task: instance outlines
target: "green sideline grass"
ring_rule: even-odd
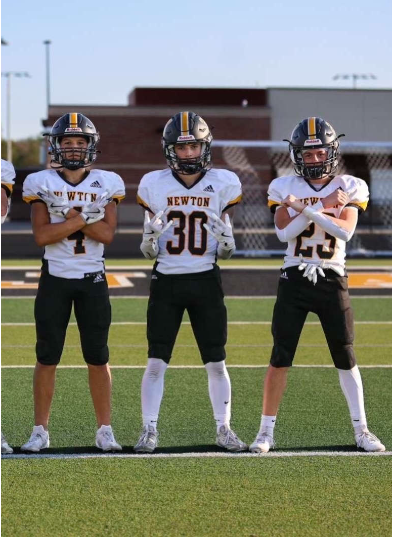
[[[229,321],[271,321],[275,298],[235,299],[225,298]],[[370,298],[352,297],[351,301],[356,321],[391,321],[392,299],[387,297],[379,298]],[[113,297],[111,301],[112,305],[112,318],[114,322],[124,321],[137,322],[142,322],[146,321],[147,298],[121,298]],[[2,297],[2,322],[34,322],[33,313],[34,298],[14,299],[10,297]],[[312,321],[319,320],[315,315],[310,314],[307,320]],[[70,321],[75,321],[73,313]]]
[[[227,261],[218,260],[218,264],[223,267],[226,266],[237,266],[241,265],[245,266],[260,265],[264,267],[269,266],[280,266],[284,258],[265,259],[255,258],[234,258]],[[135,259],[106,259],[106,267],[109,268],[120,265],[125,266],[134,266],[138,265],[150,267],[151,268],[153,264],[143,258],[139,258]],[[387,266],[391,267],[391,259],[347,259],[347,266],[351,266],[355,265],[362,266]],[[2,267],[17,266],[41,266],[41,261],[37,259],[3,259],[1,262]]]
[[[364,456],[360,457],[317,457],[216,459],[182,458],[167,459],[7,460],[2,461],[2,536],[27,536],[122,536],[391,536],[391,457]],[[353,451],[355,447],[348,412],[335,369],[297,369],[291,369],[287,390],[279,412],[276,430],[277,451]],[[215,429],[208,393],[206,371],[202,369],[168,369],[159,425],[161,450],[170,452],[221,451],[214,445]],[[51,452],[94,452],[95,419],[88,386],[86,369],[59,369],[50,425]],[[2,429],[12,446],[18,447],[29,438],[33,420],[32,369],[2,369]],[[113,369],[113,425],[117,438],[127,452],[131,452],[140,432],[140,384],[144,369]],[[265,370],[259,369],[230,369],[233,394],[232,425],[242,439],[249,443],[254,439],[260,422],[262,387]],[[365,392],[366,409],[370,427],[391,451],[391,369],[361,369]],[[268,364],[271,342],[270,325],[229,325],[228,364]],[[110,335],[111,362],[115,365],[144,365],[146,360],[145,326],[115,326]],[[390,364],[390,324],[368,325],[356,325],[356,345],[360,364]],[[3,365],[34,364],[34,326],[3,326]],[[305,326],[295,364],[331,364],[321,327]],[[230,318],[236,320],[270,320],[273,300],[227,300]],[[356,320],[390,321],[390,299],[353,298]],[[175,352],[172,364],[201,365],[189,326],[182,326],[178,342]],[[114,318],[120,321],[144,321],[147,300],[113,299]],[[4,299],[2,322],[32,321],[33,300]],[[76,327],[69,328],[62,365],[83,364]]]
[[[390,458],[357,458],[342,459],[334,458],[306,459],[304,466],[300,458],[273,460],[251,459],[215,462],[191,459],[123,462],[119,460],[83,461],[54,461],[3,463],[3,489],[7,494],[3,503],[3,536],[104,537],[217,537],[313,537],[382,537],[391,535],[391,489],[389,469]],[[62,477],[62,487],[59,493],[59,478]],[[34,496],[26,496],[26,492],[34,492]]]
[[[390,457],[300,457],[280,459],[264,459],[223,460],[219,459],[135,460],[104,459],[89,461],[2,461],[3,501],[3,536],[341,536],[390,536],[391,505],[390,501],[391,461]],[[353,450],[353,439],[346,405],[338,385],[337,374],[333,369],[297,369],[291,372],[288,388],[279,414],[276,434],[277,450]],[[159,425],[161,451],[216,451],[214,444],[215,431],[207,390],[206,372],[202,370],[170,370],[166,376],[166,388]],[[53,450],[62,452],[93,451],[95,425],[85,371],[59,371],[50,431]],[[3,428],[15,446],[24,443],[29,436],[32,416],[31,389],[31,370],[3,370]],[[127,453],[136,441],[140,430],[140,404],[139,389],[142,371],[114,370],[113,428]],[[233,426],[241,437],[251,443],[260,421],[262,371],[239,369],[230,371],[233,387]],[[388,369],[363,370],[369,423],[390,450],[391,379]]]

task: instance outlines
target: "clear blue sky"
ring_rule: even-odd
[[[292,0],[214,0],[178,1],[110,0],[50,2],[26,0],[2,0],[2,36],[10,45],[2,47],[2,71],[28,71],[32,78],[12,78],[12,138],[17,139],[41,134],[41,119],[46,117],[45,53],[44,39],[51,39],[51,104],[99,104],[126,105],[128,93],[135,87],[149,86],[216,87],[351,87],[351,81],[332,81],[336,73],[374,73],[378,80],[357,82],[360,88],[391,88],[391,0],[337,0],[315,3]],[[5,79],[2,77],[2,133],[5,137]]]

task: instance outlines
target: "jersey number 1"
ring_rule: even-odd
[[[80,231],[82,230],[78,230],[66,238],[70,241],[75,241],[76,243],[74,247],[74,253],[75,255],[80,254],[85,254],[86,252],[83,242],[85,238],[85,235]]]

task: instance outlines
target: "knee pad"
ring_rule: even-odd
[[[334,364],[337,369],[346,370],[351,370],[356,364],[356,360],[352,344],[346,344],[339,347],[330,349],[331,353]]]
[[[145,376],[148,376],[150,379],[155,380],[163,376],[164,373],[168,365],[164,360],[157,358],[149,358],[148,361],[145,373]]]
[[[94,365],[98,366],[107,364],[109,360],[109,352],[108,345],[98,350],[83,350],[84,359],[87,364]]]
[[[209,362],[205,364],[205,367],[207,371],[209,376],[212,376],[218,378],[222,378],[227,376],[228,372],[226,368],[225,362],[223,359],[222,361],[216,362]]]
[[[62,354],[62,350],[57,349],[57,347],[51,347],[47,342],[38,340],[36,344],[36,357],[39,364],[46,365],[55,365],[59,364]]]
[[[274,345],[271,354],[270,365],[276,368],[287,367],[291,367],[294,357],[294,353],[283,347],[278,345]]]

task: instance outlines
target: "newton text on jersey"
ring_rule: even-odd
[[[167,198],[167,205],[171,206],[190,205],[188,204],[196,205],[200,207],[209,207],[210,197],[190,196],[172,196]]]
[[[86,193],[77,191],[70,191],[72,192],[67,192],[68,200],[71,201],[77,200],[81,202],[91,202],[95,201],[97,197],[97,193]],[[55,196],[62,196],[62,192],[58,191],[54,191]]]

